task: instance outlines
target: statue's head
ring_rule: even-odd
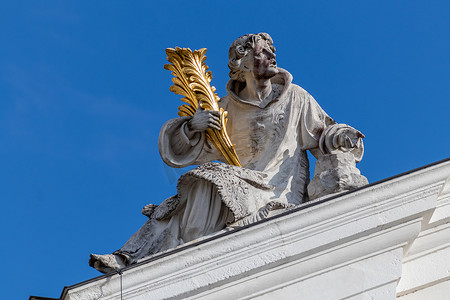
[[[228,65],[230,69],[229,75],[231,79],[243,82],[245,81],[245,72],[251,72],[255,73],[255,76],[258,76],[258,69],[263,70],[259,73],[265,73],[261,76],[273,77],[278,71],[276,67],[275,54],[274,55],[275,50],[272,39],[268,33],[259,33],[257,34],[247,34],[240,37],[231,44],[229,51],[229,61]],[[264,56],[265,61],[261,61],[260,56]]]

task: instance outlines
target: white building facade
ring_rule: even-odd
[[[355,299],[450,300],[450,158],[367,186],[341,195],[321,198],[302,205],[294,210],[242,228],[221,232],[180,246],[146,259],[117,273],[104,275],[63,289],[60,300],[115,299],[320,299]],[[33,296],[29,299],[51,299]]]

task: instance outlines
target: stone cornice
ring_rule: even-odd
[[[370,277],[369,273],[364,275],[373,279],[366,289],[376,291],[375,286],[393,289],[401,275],[401,260],[423,228],[428,225],[438,202],[438,194],[450,173],[450,159],[440,162],[376,183],[349,193],[327,198],[321,198],[303,205],[291,211],[243,228],[221,232],[183,245],[145,260],[122,270],[123,295],[125,299],[139,299],[147,297],[153,299],[190,298],[220,298],[226,295],[244,299],[278,293],[296,284],[300,285],[315,281],[324,273],[346,274],[358,264],[378,275]],[[61,299],[112,299],[120,299],[120,275],[108,274],[64,289]],[[391,271],[385,274],[376,267],[381,261],[390,260]],[[342,298],[356,293],[350,285],[347,291],[342,290]],[[448,197],[444,195],[442,202],[447,204]],[[354,277],[356,283],[360,278]]]

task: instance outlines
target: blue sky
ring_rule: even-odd
[[[207,59],[219,96],[225,95],[225,85],[228,79],[227,57],[229,44],[245,33],[268,32],[273,37],[279,66],[291,72],[295,83],[306,89],[335,120],[354,126],[365,134],[365,157],[358,167],[371,183],[448,157],[450,150],[449,128],[450,68],[450,5],[448,1],[204,1],[171,1],[166,3],[146,1],[3,1],[0,5],[0,197],[2,206],[0,255],[3,259],[0,281],[3,299],[27,299],[30,294],[58,298],[62,288],[100,275],[88,266],[89,253],[109,253],[119,248],[145,221],[139,210],[147,204],[160,202],[175,193],[176,178],[184,171],[165,167],[159,156],[157,145],[159,130],[165,121],[176,116],[181,97],[170,93],[171,74],[162,68],[166,62],[165,47],[208,48]]]

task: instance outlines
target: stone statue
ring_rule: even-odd
[[[354,165],[363,157],[362,133],[346,124],[338,124],[326,114],[309,93],[293,83],[291,74],[277,66],[271,37],[265,33],[244,35],[233,42],[229,50],[230,80],[227,85],[227,95],[220,100],[219,105],[228,111],[227,129],[243,167],[234,166],[213,161],[225,161],[222,155],[205,137],[205,129],[210,128],[221,129],[217,112],[198,109],[192,117],[181,117],[170,120],[162,126],[159,139],[159,148],[163,162],[172,167],[181,168],[191,165],[200,165],[181,176],[178,182],[176,195],[167,199],[158,206],[149,204],[141,212],[150,218],[127,242],[123,247],[112,254],[102,255],[91,254],[90,265],[100,271],[106,273],[134,263],[143,258],[226,228],[242,226],[290,209],[308,200],[309,166],[306,150],[310,151],[318,160],[315,176],[309,189],[314,198],[329,193],[339,192],[367,184],[367,179],[361,175]]]

